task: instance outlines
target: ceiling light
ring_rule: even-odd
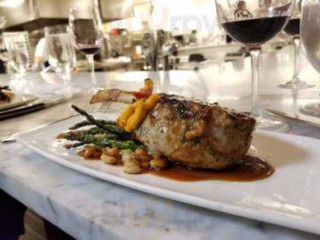
[[[4,0],[0,2],[0,7],[14,8],[19,6],[24,3],[25,0]]]

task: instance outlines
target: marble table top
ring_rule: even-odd
[[[79,240],[148,239],[192,239],[197,240],[218,239],[222,240],[243,239],[279,239],[308,240],[319,239],[319,236],[299,231],[204,209],[147,194],[89,177],[51,162],[18,143],[0,144],[0,188],[8,193],[60,228]],[[136,89],[140,87],[145,77],[151,76],[155,81],[156,90],[190,96],[209,101],[219,101],[223,105],[247,110],[249,105],[250,87],[250,73],[249,62],[247,58],[244,62],[228,63],[221,66],[212,66],[199,72],[189,71],[175,71],[168,73],[126,72],[97,73],[99,83],[108,87],[115,87],[129,89]],[[293,94],[291,91],[278,88],[277,84],[290,80],[292,71],[289,47],[276,54],[272,53],[263,55],[261,67],[261,84],[262,104],[271,107],[281,107],[289,111],[296,111],[299,105],[319,98],[318,87]],[[24,131],[73,114],[69,106],[71,102],[87,109],[94,109],[88,103],[89,95],[71,100],[69,103],[62,104],[36,113],[5,121],[0,122],[0,137],[18,131]],[[35,94],[41,96],[60,90],[61,86],[59,78],[51,74],[43,76],[36,74],[28,74],[27,78],[30,90]],[[307,136],[320,139],[320,133],[319,128],[300,122],[288,119],[291,128],[288,134]],[[73,86],[83,89],[89,86],[91,76],[87,73],[81,73],[73,75]],[[305,79],[318,85],[318,74],[305,62],[301,76]],[[9,75],[0,75],[0,85],[9,83]]]

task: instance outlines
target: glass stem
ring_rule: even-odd
[[[292,81],[292,85],[294,85],[298,83],[299,82],[300,66],[300,60],[299,56],[300,52],[300,38],[298,37],[294,37],[292,40],[294,47],[294,73]]]
[[[261,49],[249,49],[250,51],[251,60],[252,74],[252,96],[251,115],[256,118],[260,116],[259,99],[259,62],[261,51]]]
[[[64,91],[67,95],[68,94],[70,89],[71,75],[71,67],[69,63],[68,63],[64,65],[62,69],[62,76],[64,87]]]
[[[18,72],[17,77],[19,81],[19,85],[21,86],[21,92],[24,93],[30,93],[29,87],[28,86],[28,82],[26,80],[26,70],[24,66],[20,64],[18,67]]]
[[[89,63],[91,67],[91,76],[92,84],[93,88],[96,88],[97,86],[97,81],[95,73],[94,57],[94,55],[88,55],[86,56]]]
[[[26,80],[25,79],[26,71],[24,66],[23,65],[19,65],[18,68],[19,79],[22,81]]]

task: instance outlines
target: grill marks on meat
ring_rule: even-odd
[[[150,113],[136,132],[137,139],[149,147],[154,154],[166,156],[170,160],[177,162],[192,168],[213,169],[222,169],[234,166],[236,162],[245,156],[250,146],[251,140],[251,136],[255,126],[255,120],[244,113],[240,113],[222,108],[217,104],[205,104],[200,102],[187,100],[178,96],[161,94],[161,98],[151,113]]]
[[[162,97],[159,101],[160,104],[167,104],[167,106],[171,108],[178,113],[179,117],[183,119],[194,118],[192,117],[201,118],[205,118],[209,112],[210,108],[208,105],[198,104],[200,103],[185,100],[180,97],[173,95],[162,95]]]

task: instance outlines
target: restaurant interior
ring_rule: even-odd
[[[147,240],[151,239],[230,240],[246,239],[309,240],[320,239],[320,160],[320,0],[0,0],[0,240]]]

